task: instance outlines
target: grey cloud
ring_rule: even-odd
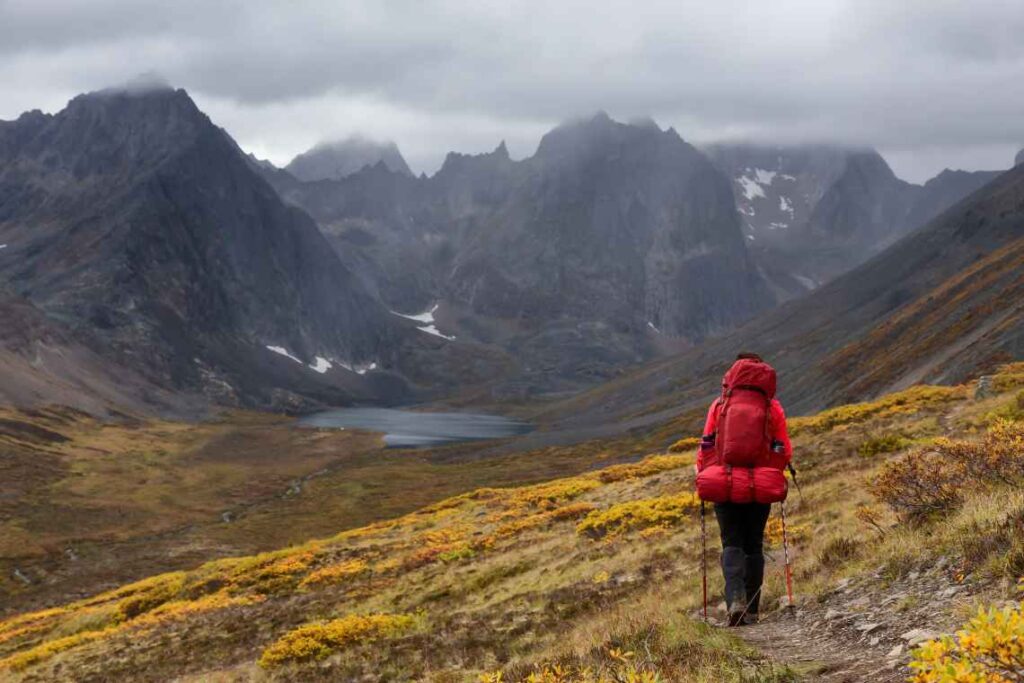
[[[694,141],[735,138],[787,142],[809,140],[872,144],[910,159],[913,152],[949,148],[957,159],[971,159],[968,150],[1008,149],[1024,145],[1024,40],[1024,3],[995,0],[966,3],[943,0],[742,2],[738,0],[629,2],[623,0],[497,3],[450,0],[337,2],[209,1],[53,0],[46,3],[8,0],[0,5],[0,56],[9,67],[0,76],[0,89],[11,94],[0,107],[3,118],[153,69],[223,113],[222,123],[245,145],[266,148],[279,157],[302,150],[286,148],[312,137],[338,137],[370,127],[369,134],[393,138],[428,170],[448,151],[428,145],[449,144],[463,152],[491,146],[504,136],[529,154],[524,135],[570,116],[601,109],[623,118],[648,114]],[[289,128],[302,109],[303,130]],[[377,129],[389,121],[398,128],[391,134]],[[978,165],[991,160],[991,151],[976,156]],[[439,124],[459,125],[459,130],[439,131]]]

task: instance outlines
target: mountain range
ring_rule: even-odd
[[[1024,164],[1001,175],[865,263],[802,298],[784,304],[736,330],[687,352],[651,364],[606,385],[548,408],[544,419],[578,425],[602,423],[629,415],[645,414],[654,421],[703,404],[718,391],[717,378],[740,349],[760,352],[780,370],[782,399],[797,415],[843,402],[863,400],[919,383],[955,383],[1024,355]]]
[[[752,254],[775,286],[776,294],[784,300],[813,289],[858,265],[915,228],[920,227],[959,200],[993,179],[1000,171],[944,171],[921,186],[899,180],[876,150],[817,145],[789,147],[721,144],[705,147],[705,151],[733,181],[737,207]]]
[[[342,380],[294,366],[357,365],[382,359],[399,345],[406,332],[337,258],[307,214],[285,205],[248,164],[231,139],[204,116],[184,91],[159,88],[142,92],[111,90],[76,97],[56,116],[33,112],[0,126],[0,243],[0,281],[48,317],[71,331],[85,345],[164,388],[199,393],[228,404],[253,402],[278,408],[302,403],[301,395],[287,389],[290,385],[309,395],[331,401],[375,396]]]
[[[55,116],[33,111],[0,125],[0,277],[6,304],[42,331],[35,340],[5,335],[5,352],[22,401],[80,400],[170,405],[169,394],[222,404],[302,411],[324,404],[391,403],[442,398],[479,403],[574,392],[623,375],[624,369],[666,356],[680,368],[716,349],[792,310],[814,311],[792,329],[810,335],[807,319],[834,326],[850,343],[859,338],[852,319],[867,325],[921,294],[884,273],[912,274],[894,261],[870,276],[893,291],[864,319],[845,314],[829,296],[860,296],[864,275],[841,275],[875,255],[910,254],[890,246],[970,194],[992,189],[998,172],[945,171],[922,186],[900,181],[876,151],[822,146],[774,147],[719,145],[699,149],[649,120],[623,124],[603,113],[561,124],[543,137],[534,156],[514,161],[503,143],[489,154],[450,154],[435,175],[413,177],[396,146],[357,139],[316,147],[281,169],[246,154],[199,110],[185,91],[159,87],[140,90],[109,90],[78,96]],[[39,352],[44,335],[80,355],[92,370],[71,390]],[[819,379],[806,405],[853,395]],[[963,264],[962,251],[933,256],[951,278]]]

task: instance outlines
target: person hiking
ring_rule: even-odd
[[[788,489],[784,471],[792,458],[792,447],[787,431],[784,410],[776,397],[776,371],[757,354],[744,352],[738,355],[735,362],[723,377],[721,395],[710,406],[699,448],[696,465],[698,494],[702,501],[713,502],[722,544],[721,566],[724,577],[729,627],[757,623],[764,571],[763,538],[772,503],[784,500]]]

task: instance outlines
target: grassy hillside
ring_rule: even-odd
[[[291,419],[265,414],[232,411],[212,421],[193,424],[123,416],[118,422],[101,421],[69,408],[0,409],[0,617],[17,610],[59,604],[162,571],[192,567],[211,559],[266,551],[404,514],[461,492],[484,486],[507,486],[548,480],[631,458],[671,442],[673,434],[697,429],[698,414],[683,416],[638,438],[629,437],[515,451],[502,442],[479,442],[426,450],[385,449],[378,435],[355,431],[299,429]]]
[[[1013,598],[1015,581],[1024,571],[1024,452],[1024,365],[1007,366],[991,383],[991,394],[975,398],[975,386],[917,387],[870,403],[850,405],[791,421],[803,491],[787,505],[800,608],[796,617],[776,613],[768,625],[727,633],[694,621],[699,602],[699,505],[692,495],[691,441],[679,444],[679,453],[649,453],[640,459],[525,487],[477,489],[397,517],[270,553],[212,561],[190,570],[163,574],[51,609],[14,615],[0,623],[0,680],[351,680],[540,681],[751,681],[824,680],[842,664],[860,681],[904,678],[911,625],[926,632],[918,641],[952,629],[979,605]],[[765,605],[773,606],[783,592],[777,520],[768,528],[771,546]],[[962,455],[976,452],[999,453],[1013,478],[1004,481],[966,466]],[[941,459],[944,481],[921,478],[921,459]],[[712,591],[720,594],[718,574],[712,569]],[[711,566],[717,561],[717,542],[712,543]]]

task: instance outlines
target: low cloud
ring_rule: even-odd
[[[1024,40],[1024,4],[996,0],[965,3],[941,0],[889,2],[797,1],[758,4],[734,0],[710,2],[458,2],[451,0],[280,3],[267,0],[174,3],[120,0],[9,0],[0,7],[0,87],[5,93],[0,116],[8,119],[29,108],[55,109],[76,93],[124,82],[140,71],[154,70],[187,90],[246,147],[281,162],[319,140],[358,132],[398,141],[415,170],[433,171],[448,150],[484,152],[506,137],[513,154],[529,155],[543,131],[564,118],[602,109],[621,119],[649,115],[691,140],[831,141],[874,145],[888,154],[899,172],[918,180],[946,165],[987,168],[1005,155],[1004,168],[1024,141]]]

